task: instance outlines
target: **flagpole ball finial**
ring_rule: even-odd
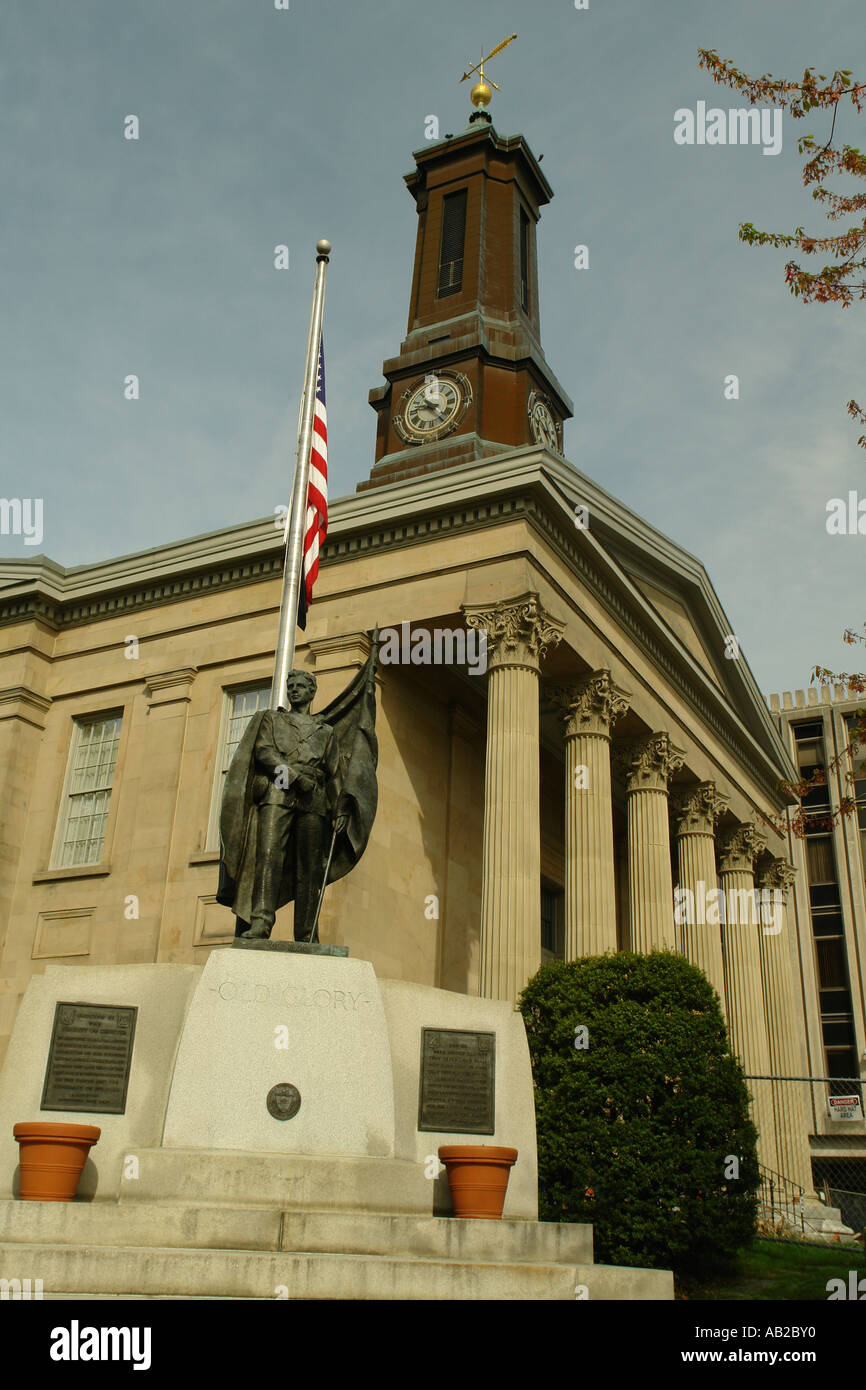
[[[332,249],[331,243],[326,239],[320,239],[317,243],[317,252],[318,258],[328,258]]]

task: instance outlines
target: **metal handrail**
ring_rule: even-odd
[[[808,1082],[816,1084],[823,1083],[848,1083],[860,1087],[866,1085],[866,1078],[860,1077],[843,1077],[797,1076],[786,1076],[777,1074],[761,1075],[744,1073],[745,1080],[789,1081]]]
[[[783,1216],[785,1206],[799,1213],[801,1229],[805,1234],[805,1222],[802,1201],[805,1189],[801,1185],[781,1174],[759,1163],[762,1197],[769,1190],[770,1221],[775,1221],[777,1180],[780,1192],[785,1194],[784,1198],[780,1196],[778,1205],[780,1220]],[[787,1195],[790,1191],[790,1201]],[[765,1199],[764,1206],[768,1205]]]

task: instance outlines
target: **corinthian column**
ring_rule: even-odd
[[[617,950],[616,903],[610,761],[610,726],[628,710],[628,696],[614,684],[606,668],[570,686],[555,686],[546,691],[560,708],[564,725],[566,760],[565,811],[565,960]]]
[[[754,825],[743,823],[727,835],[720,847],[720,883],[725,904],[725,923],[723,932],[726,994],[732,1051],[738,1056],[747,1075],[766,1078],[770,1071],[770,1053],[763,997],[761,961],[761,926],[754,882],[754,860],[765,847],[765,840]],[[778,1171],[772,1098],[769,1080],[754,1080],[747,1083],[753,1098],[753,1117],[759,1133],[759,1159],[765,1166]]]
[[[714,826],[727,803],[717,794],[715,783],[708,781],[687,789],[675,800],[675,813],[679,875],[679,891],[676,917],[679,928],[679,945],[683,955],[703,972],[724,1001],[725,993],[720,918],[717,907],[718,887],[716,868]],[[706,911],[708,900],[711,905],[709,916]]]
[[[773,858],[762,869],[760,876],[763,928],[761,942],[770,1069],[771,1074],[788,1077],[803,1077],[805,1062],[796,1025],[798,1013],[787,909],[789,893],[796,876],[795,868],[784,858]],[[808,1136],[809,1088],[799,1081],[771,1082],[779,1173],[802,1187],[807,1195],[814,1191]]]
[[[540,663],[547,649],[559,643],[564,628],[542,609],[536,593],[488,607],[463,610],[468,627],[486,630],[489,671],[483,845],[480,971],[479,994],[490,999],[515,999],[540,964],[539,679]]]
[[[666,732],[657,732],[623,744],[614,745],[614,755],[626,774],[631,950],[642,953],[657,949],[675,949],[668,807],[668,779],[684,762],[684,753],[673,746]]]

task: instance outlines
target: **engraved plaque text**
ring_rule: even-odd
[[[117,1114],[124,1114],[138,1009],[134,1006],[114,1006],[101,1004],[57,1002],[40,1109]]]
[[[446,1029],[424,1028],[422,1034],[418,1130],[475,1134],[493,1134],[495,1130],[495,1033]]]

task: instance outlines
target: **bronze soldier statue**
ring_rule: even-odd
[[[279,907],[294,899],[294,939],[303,942],[317,941],[318,909],[325,884],[343,876],[358,862],[369,838],[377,803],[375,713],[375,675],[378,653],[376,632],[368,662],[339,698],[318,716],[309,712],[318,684],[311,672],[292,670],[286,682],[286,695],[291,710],[263,710],[251,718],[227,772],[220,818],[221,854],[217,901],[232,908],[236,917],[236,935],[249,939],[269,939]]]

